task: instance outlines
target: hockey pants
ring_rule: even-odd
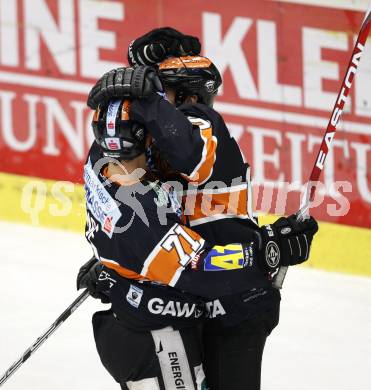
[[[275,326],[278,324],[279,316],[279,302],[275,309],[260,314],[255,318],[247,320],[236,326],[228,327],[215,326],[214,323],[206,324],[203,331],[203,345],[205,350],[204,361],[203,360],[207,383],[209,390],[260,390],[262,357],[266,339]]]
[[[198,390],[205,389],[204,376],[201,360],[201,348],[200,331],[197,327],[175,330],[171,327],[145,332],[137,332],[124,326],[124,324],[116,319],[111,310],[94,313],[93,322],[94,335],[98,352],[101,360],[106,369],[121,386],[122,390]]]

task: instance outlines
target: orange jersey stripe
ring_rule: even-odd
[[[162,248],[155,257],[149,266],[146,275],[147,279],[158,281],[168,285],[171,281],[178,270],[181,267],[179,263],[179,257],[175,249],[170,252],[164,251]]]
[[[147,280],[142,275],[138,274],[137,273],[122,266],[115,262],[115,263],[102,260],[102,262],[106,267],[115,271],[121,276],[128,279],[139,280]]]
[[[241,185],[239,190],[235,191],[231,188],[226,189],[225,192],[220,192],[216,189],[215,192],[209,191],[199,191],[195,193],[190,192],[183,196],[184,214],[184,218],[188,218],[192,226],[192,222],[198,221],[208,217],[218,216],[221,218],[228,215],[243,216],[248,216],[247,203],[247,186]]]
[[[210,127],[206,129],[200,129],[200,134],[204,142],[204,146],[201,160],[193,172],[189,176],[182,173],[182,176],[195,185],[204,183],[209,179],[213,171],[213,167],[215,162],[216,157],[217,139],[212,134],[212,128]],[[193,125],[197,125],[197,121],[192,121]]]

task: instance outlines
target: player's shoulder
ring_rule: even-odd
[[[114,195],[119,211],[121,215],[115,225],[115,232],[120,233],[125,233],[126,239],[133,239],[137,240],[138,235],[148,241],[148,246],[152,240],[166,230],[175,223],[180,223],[180,219],[182,214],[182,209],[175,192],[171,187],[164,183],[148,181],[143,181],[131,186],[123,186],[117,187]],[[116,237],[121,240],[123,238],[116,234]]]
[[[88,210],[100,224],[101,226],[113,231],[115,227],[130,226],[154,226],[158,224],[168,224],[170,220],[175,222],[179,222],[182,212],[181,206],[174,188],[162,182],[144,180],[128,186],[118,185],[111,182],[99,171],[95,171],[89,159],[84,169],[84,177],[86,197],[86,205]]]
[[[207,106],[208,105],[201,104],[195,103],[197,104],[184,104],[179,107],[179,109],[184,115],[192,117],[199,118],[206,120],[212,123],[216,123],[220,121],[223,121],[223,119],[219,113],[211,107]]]

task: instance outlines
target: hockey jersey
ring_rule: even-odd
[[[132,103],[130,116],[145,125],[154,139],[154,143],[161,153],[161,157],[167,160],[177,174],[167,179],[171,182],[181,184],[183,209],[182,222],[207,240],[210,245],[226,245],[236,242],[249,242],[260,228],[253,214],[253,202],[250,178],[250,168],[243,158],[237,142],[231,136],[223,119],[214,109],[202,104],[184,104],[177,109],[159,95],[154,94],[148,98],[136,100]],[[238,323],[244,319],[255,316],[260,312],[276,307],[280,299],[280,293],[270,285],[260,289],[258,279],[255,288],[242,294],[231,295],[224,299],[224,306],[229,314],[222,319],[227,324]],[[223,270],[233,268],[234,263],[218,262],[214,257],[213,262],[214,270]],[[224,278],[230,278],[228,273]]]
[[[190,227],[208,240],[212,244],[223,244],[248,241],[258,228],[257,222],[253,215],[251,186],[250,179],[250,166],[244,162],[239,146],[229,132],[222,117],[213,109],[203,104],[184,104],[177,109],[159,95],[155,94],[146,99],[135,100],[132,104],[130,114],[131,118],[145,125],[152,136],[156,147],[161,151],[161,155],[179,175],[168,177],[170,181],[181,183],[184,212],[182,217],[183,223]]]
[[[258,253],[256,238],[241,244],[235,244],[224,246],[214,246],[209,243],[199,234],[181,222],[182,209],[171,187],[158,181],[141,181],[131,186],[123,186],[111,181],[103,174],[100,151],[98,145],[94,143],[84,170],[87,213],[86,238],[92,246],[95,255],[106,266],[125,278],[140,281],[149,281],[173,287],[197,296],[209,298],[232,294],[250,288],[268,285],[267,277],[260,270],[256,261]],[[218,264],[226,264],[221,272],[212,272],[219,269]]]

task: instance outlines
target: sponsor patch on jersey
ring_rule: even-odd
[[[202,251],[197,253],[196,254],[192,259],[191,262],[191,267],[194,271],[195,270],[199,269],[199,264],[202,253]]]
[[[127,302],[133,306],[133,307],[138,308],[140,304],[143,294],[143,290],[133,285],[130,285],[130,287],[126,297]]]
[[[89,161],[84,168],[85,193],[87,209],[100,224],[101,230],[111,238],[113,234],[117,222],[122,215],[114,199],[110,195],[99,180],[92,168],[90,160]]]
[[[217,271],[230,270],[241,269],[246,266],[246,262],[244,254],[242,244],[232,244],[225,246],[214,246],[204,259],[204,271]]]

